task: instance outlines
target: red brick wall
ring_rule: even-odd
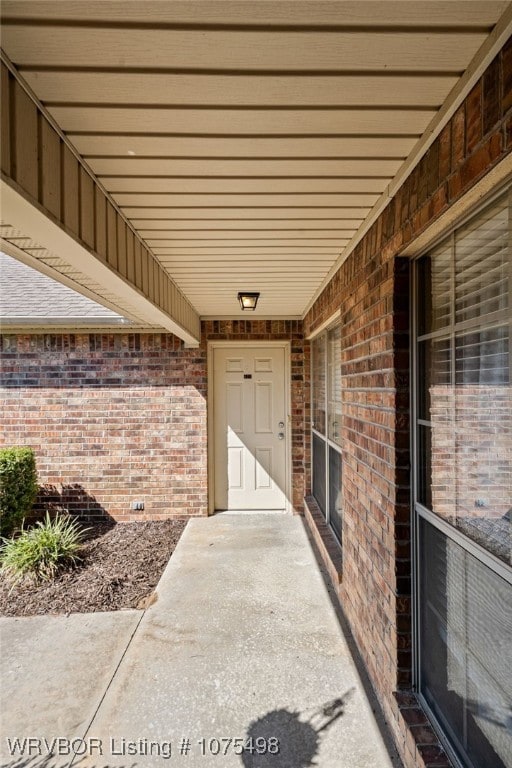
[[[407,766],[442,765],[448,764],[410,690],[412,685],[409,451],[409,314],[409,263],[399,253],[512,149],[512,43],[510,39],[409,177],[319,297],[303,321],[306,337],[341,307],[342,337],[341,361],[343,392],[343,567],[339,595],[357,643]],[[306,446],[307,489],[310,493],[309,450]]]
[[[135,334],[85,335],[75,334],[3,336],[1,347],[1,385],[4,410],[0,434],[0,445],[32,445],[36,452],[40,482],[48,487],[40,500],[59,502],[72,510],[94,516],[105,512],[117,520],[157,519],[169,516],[207,515],[207,364],[206,345],[208,340],[291,340],[293,499],[296,510],[301,511],[304,493],[304,441],[303,346],[302,323],[295,321],[204,322],[201,348],[185,350],[177,337],[164,334]],[[144,500],[144,512],[133,512],[131,502]]]
[[[63,334],[49,335],[4,336],[2,346],[2,398],[5,410],[2,422],[1,444],[34,446],[40,481],[52,487],[47,491],[72,509],[89,514],[99,513],[102,509],[117,520],[152,519],[182,515],[203,515],[207,513],[206,462],[206,376],[205,357],[202,350],[184,349],[176,336],[160,334],[136,335],[123,334],[98,335]],[[142,499],[145,504],[144,512],[132,512],[130,503]]]

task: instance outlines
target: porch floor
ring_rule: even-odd
[[[64,755],[43,763],[45,753],[29,766],[139,766],[182,765],[191,768],[243,766],[247,768],[371,768],[401,765],[397,757],[387,749],[373,709],[375,705],[366,692],[301,519],[285,515],[221,513],[208,519],[191,519],[157,587],[158,599],[141,615],[137,612],[2,620],[2,752],[8,758],[6,737],[87,737],[93,754],[72,760]],[[242,744],[252,737],[254,750],[239,754]],[[13,756],[2,765],[20,765]],[[171,761],[165,755],[171,742]]]

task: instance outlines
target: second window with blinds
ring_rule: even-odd
[[[313,496],[340,543],[342,538],[342,470],[341,447],[341,327],[338,323],[312,340],[312,454]]]
[[[512,188],[496,198],[416,261],[415,266],[415,449],[415,627],[415,645],[418,694],[457,765],[472,768],[512,768],[512,348]]]

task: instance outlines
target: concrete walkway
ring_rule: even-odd
[[[95,766],[159,766],[273,768],[387,768],[400,763],[388,754],[300,518],[283,515],[225,514],[190,521],[157,588],[158,600],[142,615],[135,611],[114,613],[2,620],[2,753],[4,766]],[[72,760],[56,745],[52,761],[47,761],[47,745],[41,741],[41,755],[30,761],[10,756],[6,737],[17,737],[78,739],[74,747],[91,753]]]

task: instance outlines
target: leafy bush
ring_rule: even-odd
[[[25,447],[0,448],[0,534],[9,535],[16,527],[20,526],[25,515],[29,513],[35,500],[38,490],[37,476],[34,452],[31,448]]]
[[[66,515],[56,515],[52,521],[47,511],[45,521],[38,521],[34,527],[24,529],[22,524],[20,535],[12,539],[2,538],[3,544],[1,551],[1,570],[16,581],[26,576],[31,577],[35,580],[47,580],[53,578],[59,569],[65,565],[74,564],[81,559],[78,554],[83,540],[83,536],[87,529],[82,529],[77,521]]]

